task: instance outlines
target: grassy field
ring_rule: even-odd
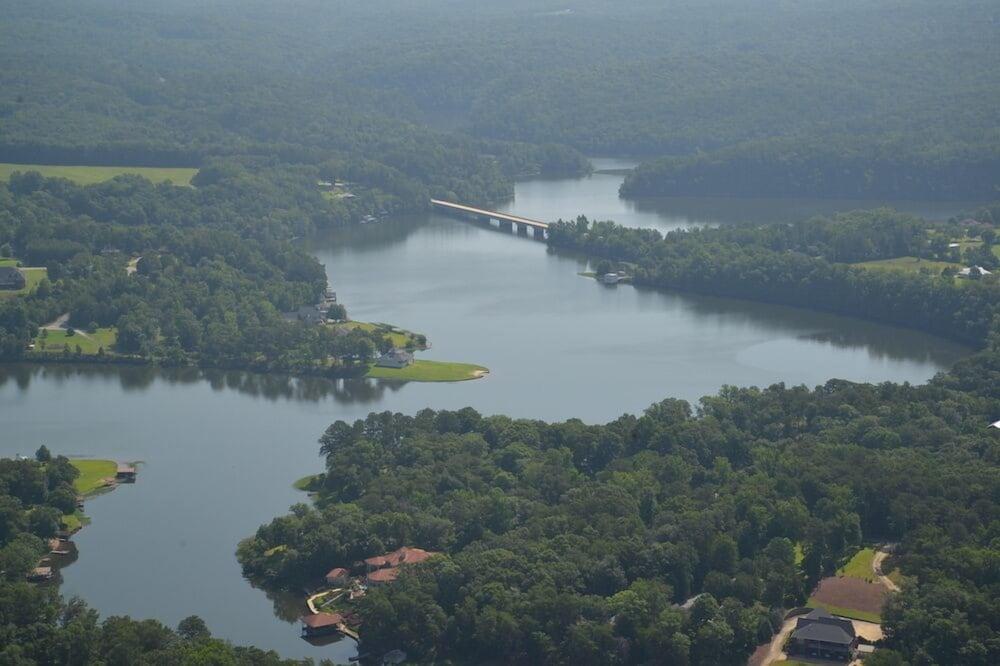
[[[199,170],[195,168],[124,167],[89,166],[24,165],[20,164],[0,163],[0,180],[7,181],[13,172],[38,171],[44,176],[65,178],[82,185],[92,184],[105,181],[122,174],[134,174],[142,176],[155,183],[170,181],[178,185],[191,185],[191,180]]]
[[[26,286],[20,290],[6,290],[0,291],[0,298],[5,297],[17,296],[30,294],[47,275],[47,269],[43,267],[28,267],[20,269],[25,278]],[[5,259],[0,262],[0,266],[16,266],[18,260],[14,259]]]
[[[369,332],[377,331],[388,337],[396,348],[401,348],[420,349],[425,348],[425,344],[421,344],[417,338],[417,334],[385,324],[353,321],[337,324],[337,326],[351,330],[356,329]]]
[[[864,548],[856,553],[854,556],[837,571],[837,575],[851,577],[861,579],[872,583],[876,582],[876,578],[873,572],[872,563],[875,553],[874,548]]]
[[[78,493],[85,495],[98,491],[104,487],[102,480],[106,478],[114,478],[117,466],[116,461],[88,459],[72,459],[70,463],[80,471],[80,476],[74,480],[74,486]]]
[[[35,352],[56,353],[64,352],[66,343],[70,346],[71,352],[75,352],[77,344],[81,349],[82,353],[88,355],[97,354],[101,347],[107,352],[111,351],[116,341],[116,330],[112,328],[99,328],[93,334],[82,331],[76,331],[71,337],[66,330],[48,330],[34,339]]]
[[[807,601],[806,606],[815,608],[820,607],[824,608],[833,615],[880,624],[881,620],[880,614],[871,612],[840,607],[816,601],[813,597]]]
[[[803,547],[801,543],[796,542],[794,545],[794,559],[796,566],[801,565],[805,558]]]
[[[938,275],[946,268],[961,268],[960,265],[947,262],[924,259],[913,257],[899,257],[892,259],[871,261],[856,263],[851,265],[867,270],[916,273],[925,270]]]
[[[486,368],[474,364],[454,363],[424,360],[417,360],[405,368],[399,369],[376,367],[372,367],[365,376],[371,378],[426,382],[451,382],[462,381],[480,378],[489,372]]]

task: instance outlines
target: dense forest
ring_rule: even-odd
[[[773,0],[638,0],[625,7],[609,0],[517,0],[494,5],[447,0],[418,3],[297,0],[277,5],[260,0],[201,3],[179,0],[143,5],[120,0],[15,2],[1,1],[0,56],[7,65],[0,74],[0,160],[28,163],[199,165],[210,156],[256,154],[309,165],[333,159],[409,178],[438,195],[452,193],[461,200],[490,201],[510,193],[510,177],[532,173],[581,173],[587,168],[578,152],[673,158],[641,172],[625,193],[691,193],[871,196],[977,197],[997,184],[997,107],[1000,103],[995,7],[989,0],[959,2],[860,0],[787,4]],[[754,166],[753,179],[729,177]]]
[[[696,407],[673,399],[599,427],[575,421],[553,424],[478,415],[475,411],[373,414],[364,421],[333,424],[320,441],[327,463],[316,508],[300,504],[240,545],[238,554],[246,572],[273,585],[296,585],[319,578],[327,569],[406,544],[442,551],[446,554],[405,570],[396,584],[371,590],[358,604],[366,647],[402,647],[419,658],[477,662],[593,664],[640,663],[741,664],[779,625],[783,609],[801,605],[810,587],[864,539],[901,540],[899,563],[913,581],[886,611],[887,654],[898,653],[921,664],[993,664],[999,656],[995,570],[1000,438],[985,427],[1000,409],[1000,349],[995,346],[949,376],[922,387],[831,382],[819,388],[726,389]],[[677,605],[701,593],[688,612]],[[805,552],[801,566],[795,562],[796,544]],[[983,383],[981,373],[988,368],[995,381]]]
[[[1000,413],[1000,286],[995,279],[957,281],[953,273],[880,273],[846,264],[890,257],[956,253],[945,239],[963,227],[956,221],[937,225],[881,208],[787,225],[750,225],[667,234],[580,220],[550,226],[550,243],[628,265],[638,285],[686,289],[828,309],[946,334],[981,350],[924,386],[856,384],[833,379],[821,387],[728,388],[693,405],[672,398],[604,425],[516,420],[472,411],[371,414],[365,421],[334,423],[319,440],[327,469],[314,482],[316,505],[298,505],[242,543],[237,553],[246,574],[271,586],[301,588],[328,571],[407,544],[442,553],[425,564],[405,568],[396,583],[372,589],[357,604],[365,645],[383,649],[401,647],[422,659],[580,664],[740,664],[778,629],[785,610],[802,605],[819,577],[830,575],[862,542],[900,542],[894,559],[909,581],[883,611],[886,639],[877,660],[880,664],[993,664],[1000,658],[995,541],[1000,518],[1000,431],[988,427]],[[966,254],[986,253],[995,235],[985,223],[978,231],[987,242]]]
[[[328,284],[325,271],[315,258],[290,241],[294,234],[305,233],[329,220],[324,198],[293,172],[271,171],[266,178],[233,164],[203,169],[195,178],[198,188],[154,184],[130,175],[85,188],[61,179],[42,179],[37,173],[15,174],[8,185],[0,184],[0,253],[26,265],[46,268],[46,276],[29,295],[0,299],[0,357],[9,360],[30,356],[29,346],[41,327],[68,312],[68,325],[83,335],[114,326],[117,338],[114,349],[102,349],[88,359],[151,361],[168,365],[198,364],[206,366],[301,372],[351,372],[391,344],[379,333],[354,330],[341,335],[331,328],[288,321],[282,314],[318,302]],[[63,357],[80,359],[79,351],[67,341]],[[335,305],[330,316],[344,318],[344,307]],[[33,358],[48,359],[52,355],[36,348]],[[126,266],[136,257],[134,274]]]
[[[996,145],[958,143],[943,147],[939,145],[923,148],[898,139],[884,143],[850,137],[822,138],[809,137],[757,141],[692,156],[668,157],[645,163],[629,174],[621,187],[621,195],[627,197],[653,196],[822,197],[904,199],[955,199],[986,200],[1000,197],[1000,151]]]
[[[913,274],[867,269],[856,262],[911,256],[943,260],[964,260],[987,267],[996,267],[999,259],[986,241],[965,251],[964,257],[948,245],[952,233],[964,233],[957,224],[935,226],[888,209],[841,214],[832,219],[816,218],[789,225],[742,225],[671,232],[664,236],[654,230],[625,228],[610,222],[591,222],[583,217],[571,222],[559,222],[549,227],[549,245],[627,264],[636,284],[777,303],[849,315],[921,330],[976,346],[984,345],[1000,312],[1000,284],[994,275],[978,280],[957,281],[954,269],[928,269]],[[990,225],[982,233],[991,242],[997,238]]]

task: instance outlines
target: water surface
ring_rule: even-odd
[[[64,595],[80,595],[103,614],[156,618],[172,625],[193,612],[203,617],[217,636],[274,650],[291,657],[314,656],[344,661],[355,652],[349,641],[317,649],[298,638],[296,603],[270,598],[244,581],[234,556],[237,542],[305,496],[290,487],[295,479],[321,469],[316,439],[332,420],[361,418],[372,410],[414,411],[472,406],[483,412],[553,420],[575,417],[599,423],[669,396],[695,401],[725,385],[819,384],[832,377],[863,381],[924,381],[966,352],[962,348],[929,336],[850,319],[766,305],[597,284],[577,274],[588,267],[583,259],[552,253],[541,243],[434,215],[402,218],[315,238],[310,245],[326,267],[341,300],[356,319],[390,322],[427,334],[433,346],[423,357],[479,363],[492,369],[487,379],[459,384],[396,384],[361,380],[333,382],[225,372],[161,371],[147,368],[7,365],[0,368],[0,455],[31,454],[41,443],[62,454],[143,461],[137,483],[87,502],[93,523],[77,536],[80,559],[64,571]],[[731,201],[628,203],[616,198],[621,176],[598,174],[584,180],[524,182],[509,209],[546,219],[580,213],[666,229],[695,224],[721,224],[753,208]],[[810,202],[815,210],[831,202]]]

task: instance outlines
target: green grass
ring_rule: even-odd
[[[191,180],[199,170],[195,168],[126,167],[104,166],[67,166],[0,163],[0,180],[7,181],[13,172],[37,171],[46,177],[56,177],[65,178],[82,185],[87,185],[102,182],[123,174],[134,174],[139,175],[155,183],[170,181],[177,185],[191,185]]]
[[[775,666],[812,666],[808,663],[795,660],[778,660],[771,663]]]
[[[844,608],[816,601],[813,597],[807,601],[806,606],[814,608],[819,607],[825,608],[831,614],[848,618],[875,623],[881,623],[881,618],[879,614],[852,609]]]
[[[69,532],[74,532],[80,529],[90,521],[79,511],[77,511],[72,514],[67,514],[62,516],[61,521],[63,528]]]
[[[947,268],[962,268],[957,264],[947,262],[924,259],[908,256],[889,259],[856,263],[851,265],[865,270],[899,272],[916,273],[925,270],[937,275]]]
[[[23,267],[20,269],[25,278],[26,285],[23,289],[17,290],[6,290],[0,291],[0,297],[18,296],[30,294],[36,289],[38,285],[47,275],[47,269],[43,267]],[[17,266],[17,259],[6,259],[0,265]]]
[[[356,329],[368,332],[379,332],[388,337],[395,348],[399,348],[420,349],[425,347],[425,344],[421,344],[417,338],[417,334],[385,324],[353,321],[337,324],[337,326],[351,330]]]
[[[71,459],[71,464],[79,470],[80,474],[74,481],[74,488],[82,495],[91,494],[104,488],[103,479],[115,477],[117,466],[116,461],[89,459]]]
[[[804,550],[802,544],[797,541],[794,545],[794,561],[796,566],[801,565],[804,560]]]
[[[16,267],[19,262],[16,258],[0,258],[0,267],[7,266],[12,266]]]
[[[47,330],[44,335],[40,334],[34,340],[35,352],[61,354],[65,349],[65,345],[69,344],[71,352],[75,352],[78,344],[83,354],[88,355],[96,355],[101,347],[107,352],[111,351],[116,341],[116,328],[100,328],[92,333],[77,330],[71,337],[66,330]],[[45,343],[44,350],[41,344]]]
[[[317,474],[315,475],[309,475],[297,480],[293,485],[294,488],[301,491],[309,492],[314,482],[321,476]]]
[[[469,380],[478,378],[487,373],[487,369],[479,365],[423,360],[418,360],[405,368],[399,369],[377,367],[373,366],[365,376],[371,378],[426,382],[452,382]]]
[[[864,548],[856,553],[850,560],[837,570],[837,575],[850,577],[860,579],[872,583],[877,582],[872,569],[872,564],[875,553],[874,548]]]
[[[999,258],[1000,258],[1000,244],[999,244],[992,246],[991,250],[993,254]]]

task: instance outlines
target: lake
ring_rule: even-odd
[[[670,396],[693,401],[726,385],[819,384],[832,377],[861,381],[925,381],[968,350],[926,335],[854,320],[775,306],[598,284],[577,274],[588,267],[585,259],[551,252],[541,243],[435,215],[400,217],[311,239],[310,247],[325,265],[340,299],[354,319],[389,322],[427,335],[433,347],[419,357],[477,363],[491,368],[487,379],[457,384],[398,384],[360,380],[336,382],[239,373],[121,367],[0,365],[0,455],[31,454],[43,443],[60,454],[143,461],[137,483],[87,502],[93,523],[76,536],[80,559],[62,571],[64,596],[80,595],[103,614],[155,618],[172,625],[191,613],[202,616],[216,636],[294,656],[344,660],[355,652],[349,641],[316,648],[298,638],[296,600],[272,599],[243,579],[234,555],[237,542],[305,496],[290,487],[297,478],[321,470],[317,438],[333,420],[361,418],[369,412],[474,407],[482,412],[552,420],[574,418],[600,423]],[[616,198],[621,174],[597,173],[587,179],[522,182],[506,210],[546,220],[580,214],[663,230],[743,219],[789,219],[859,206],[856,202],[815,201],[667,200],[627,203]],[[900,208],[945,218],[963,207],[906,202]],[[621,168],[621,163],[601,161],[599,168]]]

